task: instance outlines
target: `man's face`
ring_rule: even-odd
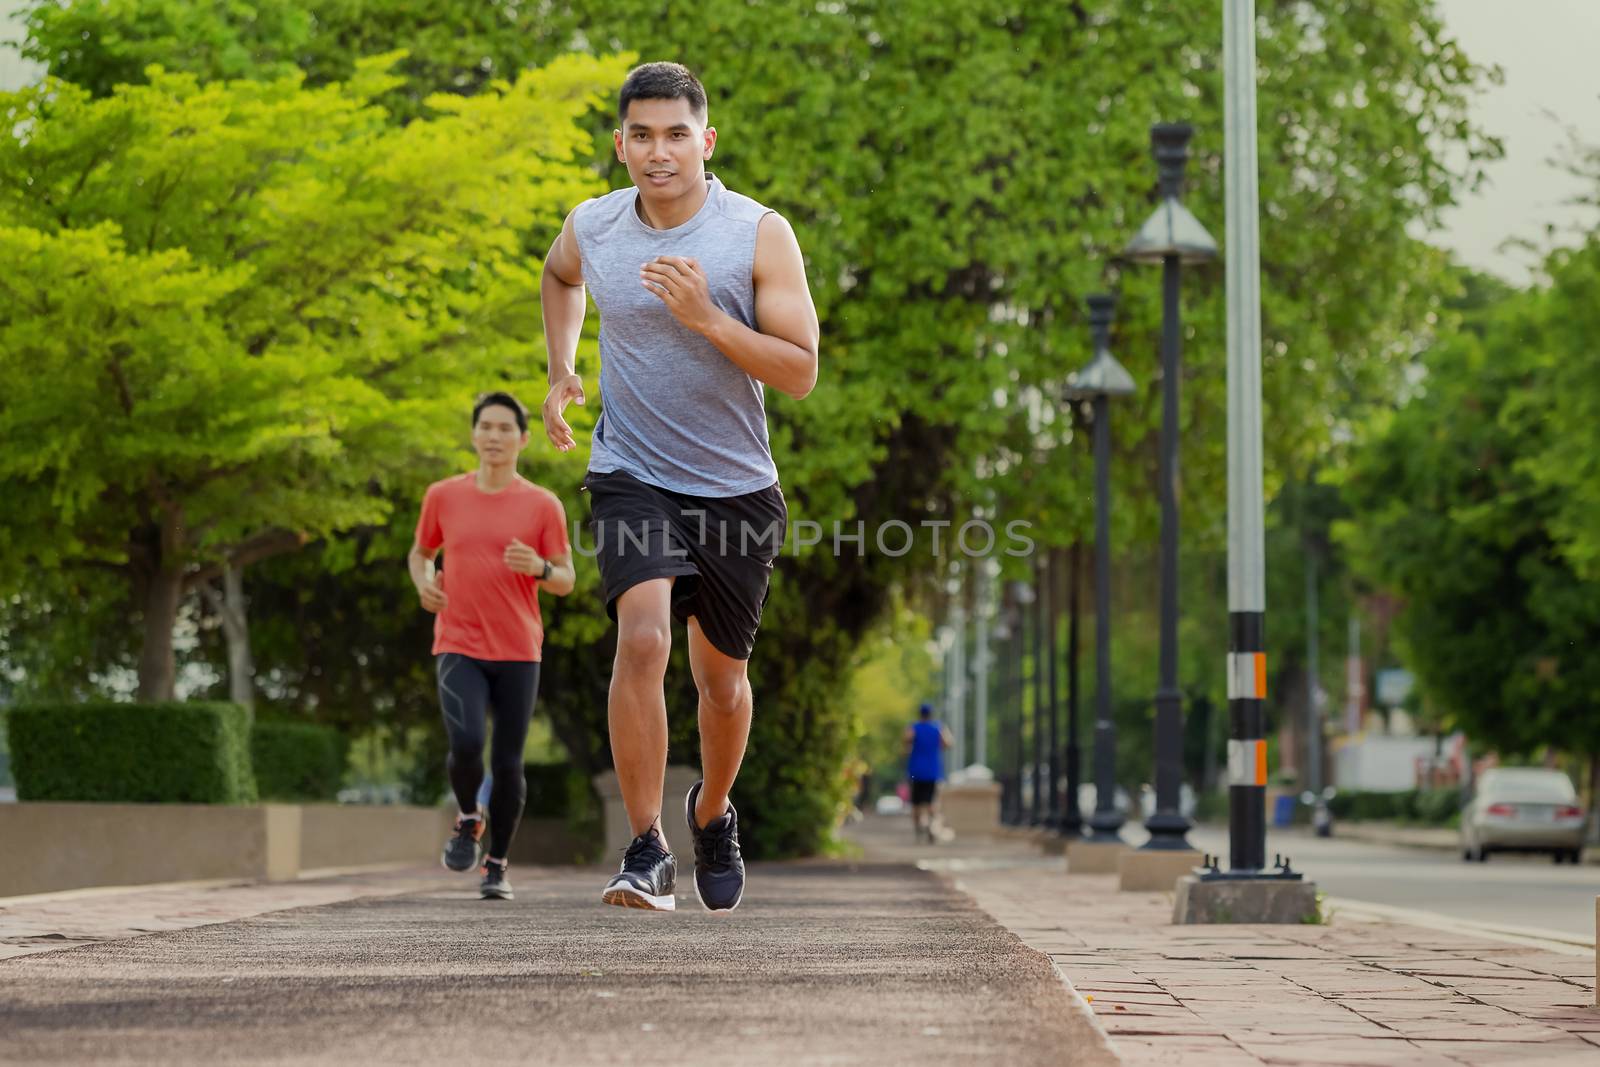
[[[633,183],[651,199],[668,200],[691,193],[704,179],[704,163],[711,158],[716,138],[716,130],[703,124],[686,99],[638,99],[631,102],[622,129],[613,132],[618,159],[626,165]]]
[[[503,405],[490,404],[481,410],[472,431],[472,443],[482,463],[498,465],[514,461],[520,452],[528,444],[529,437],[527,433],[519,429],[515,413]]]

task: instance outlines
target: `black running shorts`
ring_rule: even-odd
[[[925,780],[911,779],[910,784],[911,803],[915,806],[930,805],[935,800],[939,783],[935,780]]]
[[[682,623],[694,616],[711,644],[726,655],[741,660],[750,658],[768,590],[773,564],[782,546],[787,526],[787,508],[779,485],[732,498],[705,498],[676,493],[640,481],[626,472],[589,473],[582,484],[590,496],[592,549],[596,552],[607,613],[616,620],[616,598],[643,581],[666,577],[676,578],[672,593],[672,613]]]

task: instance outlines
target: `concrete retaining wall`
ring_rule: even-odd
[[[281,881],[296,879],[302,870],[396,862],[434,863],[449,825],[449,814],[441,809],[323,805],[222,806],[218,805],[50,803],[0,804],[0,897],[91,887],[221,879]]]

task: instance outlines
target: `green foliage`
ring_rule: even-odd
[[[1600,228],[1593,230],[1578,246],[1553,252],[1544,263],[1549,284],[1517,301],[1524,309],[1517,321],[1518,341],[1526,351],[1530,387],[1509,401],[1506,419],[1544,424],[1547,428],[1540,450],[1524,459],[1528,477],[1553,495],[1549,533],[1589,589],[1600,580],[1600,531],[1594,519],[1600,512],[1600,360],[1594,359],[1594,340],[1600,331]],[[1600,195],[1600,147],[1593,152],[1593,195]]]
[[[236,57],[253,53],[268,84],[291,55],[313,86],[350,80],[360,55],[412,48],[393,70],[407,80],[373,87],[394,120],[428,115],[429,92],[469,93],[576,47],[679,59],[706,74],[719,141],[715,169],[732,186],[785,212],[805,248],[824,328],[822,384],[803,404],[772,398],[773,441],[795,519],[964,521],[977,509],[1034,522],[1044,541],[1063,545],[1085,531],[1087,467],[1055,398],[1064,375],[1087,358],[1082,297],[1113,284],[1122,291],[1115,347],[1144,389],[1118,409],[1119,544],[1145,539],[1153,531],[1159,272],[1106,267],[1150,207],[1149,123],[1183,117],[1197,124],[1189,203],[1222,236],[1220,19],[1215,5],[1131,5],[1115,0],[1019,8],[994,0],[958,5],[872,0],[844,5],[752,5],[742,0],[536,4],[443,0],[427,7],[372,0],[308,0],[309,37],[281,5],[262,0],[252,23],[230,6],[203,17],[158,0],[107,10],[89,0],[67,0],[73,18],[33,15],[34,53],[104,92],[152,55],[208,79],[242,73]],[[1311,10],[1296,0],[1270,0],[1260,10],[1265,346],[1269,486],[1330,438],[1347,395],[1384,393],[1432,306],[1437,258],[1411,237],[1496,148],[1466,122],[1467,98],[1483,77],[1444,36],[1429,0]],[[758,713],[738,796],[755,855],[815,848],[849,786],[840,772],[858,733],[847,693],[861,641],[879,625],[898,585],[916,601],[936,572],[924,545],[903,560],[811,552],[781,559],[754,664]],[[1184,520],[1202,544],[1221,544],[1224,326],[1220,270],[1186,274]],[[588,586],[550,609],[545,703],[573,759],[590,770],[605,764],[604,700],[612,637]],[[350,662],[373,627],[396,649],[411,597],[397,582],[375,624],[331,626],[329,655]],[[673,663],[673,759],[693,758],[691,697],[680,655]],[[609,160],[609,115],[590,118],[587,138],[614,185],[627,179]],[[1453,174],[1443,161],[1462,147],[1468,164]]]
[[[251,730],[250,747],[257,786],[262,800],[286,802],[307,801],[334,801],[344,780],[348,749],[347,740],[333,727],[317,724],[257,720]]]
[[[1461,329],[1425,353],[1420,392],[1399,410],[1375,423],[1342,480],[1353,517],[1337,527],[1359,575],[1405,602],[1395,625],[1397,637],[1428,698],[1439,706],[1444,723],[1464,729],[1475,741],[1515,755],[1549,744],[1578,753],[1600,753],[1600,721],[1591,713],[1600,694],[1600,662],[1586,652],[1600,641],[1600,583],[1579,573],[1561,550],[1557,529],[1566,504],[1562,491],[1544,476],[1541,464],[1561,435],[1543,399],[1556,395],[1546,334],[1558,330],[1548,293],[1537,291],[1494,298],[1482,308],[1468,308]]]
[[[1454,826],[1460,807],[1460,792],[1453,787],[1391,791],[1339,790],[1329,802],[1329,809],[1334,818],[1355,821],[1394,821],[1434,827]]]
[[[17,706],[9,710],[9,734],[19,799],[37,801],[150,802],[238,804],[255,802],[257,791],[251,768],[248,712],[236,705],[220,703],[86,704]]]
[[[1412,801],[1410,816],[1418,822],[1428,825],[1444,826],[1450,824],[1460,811],[1461,805],[1460,791],[1453,788],[1418,789]]]
[[[532,227],[555,225],[568,205],[595,186],[571,157],[588,140],[576,123],[621,73],[618,61],[562,60],[473,98],[434,97],[431,119],[394,128],[371,99],[396,84],[393,56],[359,62],[347,82],[307,91],[296,74],[271,81],[210,82],[153,69],[149,81],[97,100],[75,85],[58,81],[0,97],[7,133],[0,143],[0,293],[0,384],[11,398],[0,412],[0,432],[31,447],[7,449],[0,464],[12,506],[0,524],[0,588],[17,589],[39,568],[90,566],[118,572],[144,602],[148,642],[170,630],[180,591],[205,578],[224,555],[245,563],[351,526],[388,520],[387,487],[409,485],[457,447],[469,399],[487,381],[525,382],[534,375],[525,340],[536,331],[537,268],[517,238]]]
[[[596,803],[591,799],[592,789],[587,779],[568,762],[555,763],[527,763],[524,768],[527,791],[524,814],[529,817],[565,817],[593,809]]]
[[[847,695],[848,709],[860,724],[861,736],[856,750],[870,768],[879,786],[888,786],[904,776],[904,730],[916,717],[918,704],[924,700],[937,701],[940,671],[933,659],[926,620],[901,608],[884,629],[863,642]],[[948,720],[948,712],[936,708],[936,714]]]

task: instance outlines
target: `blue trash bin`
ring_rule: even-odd
[[[1273,822],[1275,826],[1283,827],[1291,825],[1297,800],[1293,795],[1283,794],[1275,798],[1273,817]]]

